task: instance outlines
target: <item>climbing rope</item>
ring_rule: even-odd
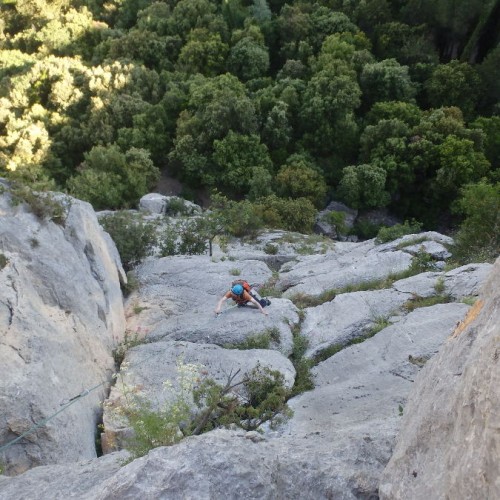
[[[79,400],[87,396],[92,392],[107,383],[107,381],[105,381],[89,389],[84,390],[78,395],[72,398],[66,403],[62,403],[63,407],[53,414],[37,423],[28,430],[23,433],[19,436],[10,442],[0,447],[0,452],[4,451],[25,437],[31,434],[40,428],[44,426],[50,421],[69,407],[74,404]]]

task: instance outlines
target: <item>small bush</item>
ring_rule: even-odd
[[[453,300],[447,295],[435,295],[437,296],[425,297],[421,297],[417,296],[409,300],[405,303],[403,307],[406,311],[410,312],[418,308],[429,307],[438,304],[442,304],[451,302]]]
[[[381,228],[380,224],[376,224],[364,219],[355,222],[353,229],[352,228],[351,233],[357,235],[360,239],[364,240],[369,239],[376,237]]]
[[[382,227],[379,231],[376,238],[375,242],[378,244],[387,242],[395,240],[399,238],[408,234],[420,233],[423,224],[412,219],[411,221],[406,220],[403,224],[397,224],[393,226],[389,227]]]
[[[150,403],[129,389],[124,388],[126,403],[122,409],[133,430],[133,436],[126,444],[134,459],[144,455],[155,447],[172,445],[189,435],[198,435],[218,427],[237,426],[246,430],[255,430],[268,421],[272,429],[291,416],[292,412],[286,403],[291,392],[284,385],[284,377],[281,373],[259,365],[243,376],[239,382],[234,381],[239,371],[229,374],[225,385],[218,384],[213,379],[204,377],[200,365],[183,364],[181,360],[178,364],[178,390],[164,407],[158,410],[153,409]]]
[[[280,341],[280,333],[277,327],[267,329],[260,333],[252,335],[246,338],[243,342],[236,344],[225,344],[223,348],[244,350],[253,349],[269,349],[272,342],[279,343]]]
[[[138,215],[130,213],[126,211],[120,211],[113,214],[101,217],[100,222],[103,227],[110,235],[116,245],[122,261],[125,270],[127,271],[138,264],[147,256],[152,254],[157,241],[156,222],[145,221]]]
[[[255,210],[258,216],[263,220],[266,227],[291,231],[296,231],[302,233],[311,233],[315,222],[315,218],[317,211],[312,202],[306,198],[289,199],[279,198],[274,195],[255,201]]]
[[[185,202],[182,198],[176,197],[169,200],[169,203],[166,212],[167,215],[173,215],[171,216],[180,215],[188,215],[189,211]]]
[[[264,247],[264,252],[269,255],[275,255],[277,254],[279,249],[278,245],[268,242]]]
[[[471,184],[464,187],[461,191],[461,196],[455,206],[455,210],[466,215],[455,237],[455,247],[453,251],[454,257],[462,263],[492,261],[500,254],[500,181],[493,185],[483,182],[476,184]]]
[[[4,268],[7,265],[8,261],[7,257],[2,253],[0,253],[0,270]]]
[[[32,191],[28,186],[17,186],[11,189],[12,201],[14,204],[23,203],[27,204],[34,215],[41,220],[49,220],[62,225],[66,222],[67,211],[61,200],[57,200],[52,194],[45,192],[38,192]]]
[[[293,338],[293,349],[290,358],[296,371],[295,382],[291,392],[290,398],[314,388],[313,375],[312,377],[311,370],[313,364],[312,360],[304,358],[304,355],[309,345],[309,340],[305,336],[301,334],[301,324],[304,318],[305,317],[301,309],[299,313],[300,320],[299,324],[295,325],[292,330]]]
[[[234,268],[230,270],[230,274],[233,276],[240,276],[241,272],[241,270],[236,268]]]
[[[124,339],[113,351],[113,357],[115,361],[116,366],[120,367],[127,351],[133,347],[145,343],[144,337],[139,331],[131,332],[127,330],[125,332]]]
[[[160,256],[183,255],[197,255],[204,254],[207,250],[209,237],[205,231],[205,219],[196,217],[198,218],[188,218],[173,222],[162,232],[159,238]]]
[[[334,226],[338,235],[343,235],[347,234],[348,230],[345,220],[346,216],[345,212],[337,211],[331,211],[324,216],[324,220],[329,224]]]

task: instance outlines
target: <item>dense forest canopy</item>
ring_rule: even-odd
[[[337,199],[361,210],[386,206],[403,219],[415,218],[429,228],[435,228],[454,208],[467,213],[462,200],[474,192],[499,193],[500,165],[500,0],[161,0],[0,0],[0,175],[41,188],[60,189],[93,203],[96,208],[118,208],[132,206],[155,185],[161,172],[178,177],[188,192],[215,187],[230,198],[255,202],[262,199],[302,199],[320,209],[328,199]]]

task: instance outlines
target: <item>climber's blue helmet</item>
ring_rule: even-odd
[[[241,295],[243,292],[243,287],[241,284],[237,284],[233,286],[231,290],[233,294],[237,295]]]

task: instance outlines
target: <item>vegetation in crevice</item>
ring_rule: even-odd
[[[315,353],[312,360],[314,366],[336,354],[349,346],[361,343],[374,336],[379,332],[391,324],[387,317],[379,317],[375,318],[374,323],[370,328],[362,332],[361,334],[354,337],[344,343],[336,343]]]
[[[309,295],[302,293],[297,293],[289,298],[298,308],[314,307],[334,300],[337,295],[354,292],[380,290],[390,288],[396,281],[407,278],[426,271],[434,269],[434,261],[430,255],[420,250],[412,259],[411,265],[405,270],[395,273],[390,273],[387,277],[353,284],[349,284],[341,288],[329,289],[316,296]]]
[[[109,411],[116,411],[125,416],[133,432],[131,437],[126,440],[125,446],[131,453],[130,460],[144,455],[155,447],[173,445],[188,436],[198,435],[219,427],[236,426],[246,430],[258,430],[266,421],[273,429],[291,417],[292,412],[286,403],[290,392],[285,386],[284,376],[280,372],[258,365],[247,373],[240,376],[240,370],[227,374],[226,382],[221,384],[206,375],[202,365],[186,364],[178,358],[177,365],[178,377],[175,386],[170,381],[166,381],[166,388],[170,390],[172,396],[160,408],[156,408],[134,387],[127,386],[122,380],[121,390],[123,394],[123,402],[118,406],[109,405]]]
[[[307,337],[301,334],[301,328],[304,318],[304,314],[303,310],[299,310],[299,322],[293,325],[292,329],[293,341],[293,348],[292,353],[289,358],[292,362],[296,371],[295,382],[290,394],[290,398],[313,389],[314,385],[313,377],[311,373],[311,369],[313,366],[312,361],[304,356],[309,344]]]
[[[241,350],[254,349],[269,349],[272,344],[279,344],[281,338],[279,329],[277,327],[268,328],[260,333],[256,333],[247,337],[244,341],[238,343],[230,344],[228,343],[223,345],[224,348],[229,349],[237,349]]]

